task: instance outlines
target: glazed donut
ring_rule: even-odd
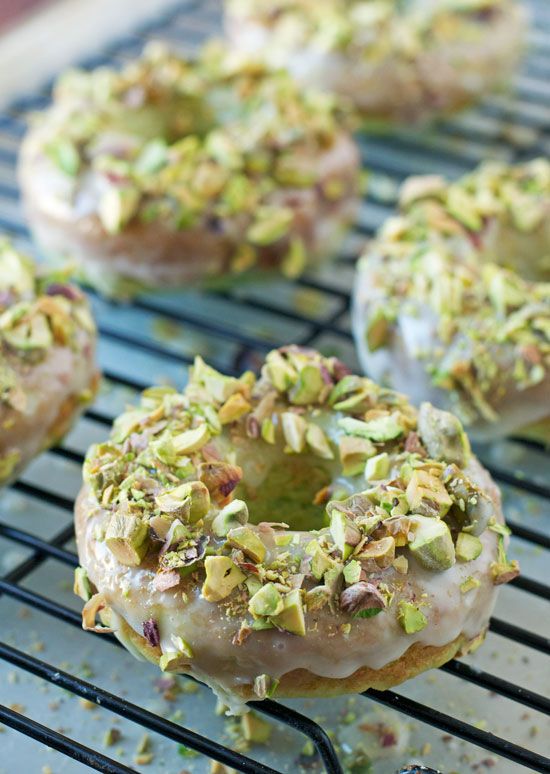
[[[483,640],[495,597],[495,586],[517,575],[517,564],[505,559],[506,534],[497,487],[473,455],[458,419],[425,403],[418,412],[401,395],[377,386],[367,378],[352,375],[339,360],[291,345],[268,354],[259,381],[249,371],[238,378],[223,376],[197,358],[184,393],[158,386],[144,392],[140,404],[116,419],[110,439],[89,449],[84,468],[84,485],[76,504],[76,530],[80,565],[75,576],[75,591],[84,597],[83,628],[113,632],[134,654],[159,664],[163,670],[187,673],[208,683],[234,711],[251,698],[329,695],[388,687],[472,649]]]
[[[5,240],[0,242],[0,345],[1,351],[0,374],[0,485],[4,485],[16,478],[35,455],[59,441],[69,429],[73,421],[95,394],[99,379],[95,363],[95,328],[86,299],[79,289],[67,283],[65,275],[42,272]]]
[[[127,296],[145,287],[171,287],[259,270],[276,269],[291,277],[300,274],[307,261],[316,261],[334,251],[356,212],[360,153],[347,130],[341,127],[343,114],[330,96],[299,88],[287,74],[237,60],[216,46],[207,47],[196,62],[185,61],[156,44],[146,48],[143,57],[118,72],[102,68],[89,73],[72,72],[59,79],[52,106],[39,116],[22,143],[19,176],[27,216],[36,239],[48,255],[75,258],[86,280],[107,295]]]
[[[451,185],[438,177],[410,178],[401,188],[401,213],[387,221],[360,260],[354,286],[353,327],[361,364],[369,376],[398,390],[406,388],[415,405],[426,399],[457,414],[471,433],[481,440],[502,435],[550,418],[550,200],[550,163],[542,158],[513,168],[490,162]]]
[[[524,11],[512,0],[414,0],[399,4],[392,0],[365,2],[360,0],[226,0],[226,28],[229,39],[238,50],[263,57],[273,66],[288,66],[293,74],[305,84],[325,88],[350,100],[367,120],[375,122],[418,122],[457,110],[474,102],[509,79],[520,57],[525,30]]]

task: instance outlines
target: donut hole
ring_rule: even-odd
[[[329,463],[313,455],[307,454],[289,455],[282,453],[263,464],[259,461],[245,463],[243,479],[235,491],[236,497],[246,501],[249,511],[249,521],[254,524],[262,522],[284,522],[291,530],[308,531],[320,529],[327,525],[325,503],[322,492],[335,479],[335,472]]]

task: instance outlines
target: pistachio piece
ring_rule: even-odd
[[[441,518],[446,515],[453,502],[441,479],[435,475],[421,469],[413,471],[406,490],[406,496],[412,511],[426,516]]]
[[[275,444],[275,426],[272,420],[268,418],[262,419],[261,430],[261,436],[264,441],[271,444]]]
[[[97,212],[101,222],[106,231],[110,234],[118,234],[122,229],[132,218],[136,213],[139,205],[140,195],[137,189],[130,186],[122,187],[109,187],[101,197],[99,201]]]
[[[201,594],[208,602],[217,602],[229,596],[234,589],[245,580],[246,576],[228,556],[207,556],[204,565],[206,573],[206,578],[203,584]]]
[[[370,352],[374,352],[387,344],[390,332],[390,321],[383,308],[378,307],[369,315],[365,333],[365,337],[368,348]]]
[[[519,575],[520,571],[518,560],[508,560],[506,553],[504,541],[505,539],[503,535],[499,535],[498,544],[497,560],[491,563],[490,568],[494,585],[500,585],[509,582]]]
[[[70,139],[59,137],[55,141],[48,144],[45,149],[46,153],[49,157],[56,165],[60,169],[68,176],[73,177],[77,175],[80,168],[80,156],[78,151],[74,144]]]
[[[280,681],[265,674],[257,676],[254,681],[254,692],[259,699],[272,698],[276,691],[279,682]]]
[[[471,455],[470,445],[466,434],[459,419],[452,414],[434,407],[429,403],[425,402],[420,405],[418,417],[418,431],[430,457],[450,463],[454,463],[460,467],[465,467]]]
[[[453,510],[453,515],[458,516],[463,530],[477,536],[481,535],[495,515],[494,504],[491,498],[477,487],[455,464],[451,464],[445,469],[443,477],[447,488],[456,506]]]
[[[266,362],[264,367],[267,378],[279,392],[284,392],[292,386],[298,378],[297,372],[288,362],[278,350],[272,350],[266,357]]]
[[[339,441],[339,454],[343,469],[344,476],[354,476],[365,472],[365,462],[376,453],[376,448],[370,440],[354,436],[343,436]]]
[[[248,609],[251,614],[255,617],[266,617],[276,615],[282,612],[284,606],[282,596],[273,583],[267,583],[260,588],[252,597],[249,602]]]
[[[356,583],[343,591],[340,596],[340,607],[343,612],[355,615],[363,611],[376,609],[379,610],[386,608],[386,600],[377,587],[372,583],[362,581]]]
[[[393,412],[367,421],[358,420],[352,417],[345,417],[339,420],[338,424],[347,435],[359,436],[377,442],[383,442],[395,439],[404,433],[404,428],[397,412]]]
[[[325,585],[317,586],[306,592],[305,598],[306,606],[308,611],[315,611],[324,607],[330,600],[332,596],[331,590]]]
[[[215,535],[219,537],[226,537],[229,531],[241,525],[245,525],[248,521],[249,516],[247,504],[243,500],[235,499],[223,508],[221,510],[212,522],[212,528]]]
[[[407,634],[412,634],[422,630],[427,624],[427,619],[420,609],[414,604],[401,600],[398,605],[398,609],[397,620]]]
[[[309,422],[307,426],[306,435],[306,442],[313,452],[322,459],[332,460],[334,455],[327,437],[324,432],[319,426],[312,422]]]
[[[311,561],[310,568],[313,575],[316,580],[320,580],[326,572],[335,566],[335,563],[327,553],[321,549],[321,548],[317,543],[318,547],[313,554]]]
[[[409,543],[409,548],[413,554],[426,569],[438,572],[449,569],[455,562],[455,551],[450,531],[446,523],[438,519],[424,516],[410,516],[410,528],[414,534],[414,540]]]
[[[222,374],[210,366],[208,366],[200,356],[196,356],[194,362],[190,375],[190,379],[191,383],[202,386],[216,402],[223,404],[236,392],[242,389],[242,385],[239,379]]]
[[[173,437],[172,441],[174,448],[178,454],[188,454],[201,449],[210,439],[210,432],[207,424],[203,423],[194,428],[183,432]]]
[[[147,523],[132,514],[114,513],[110,516],[105,533],[105,543],[120,563],[129,566],[139,566],[149,547],[149,531]]]
[[[392,564],[396,571],[401,574],[407,574],[408,570],[408,562],[407,558],[403,555],[398,555],[394,560]]]
[[[249,711],[241,717],[241,726],[244,739],[249,742],[259,744],[266,744],[270,737],[272,729],[269,723],[261,718],[253,711]]]
[[[359,559],[374,559],[379,566],[383,568],[389,567],[393,563],[395,556],[395,539],[391,536],[386,536],[378,540],[371,541],[365,544],[357,555]]]
[[[288,451],[295,453],[301,453],[305,447],[308,422],[301,416],[293,412],[282,412],[281,418],[283,433],[287,446]]]
[[[85,568],[80,567],[75,568],[74,575],[74,579],[73,592],[85,602],[89,601],[93,595],[92,587]]]
[[[469,229],[473,231],[479,231],[483,225],[483,221],[476,206],[474,198],[471,196],[458,183],[450,186],[447,191],[446,203],[446,207],[449,213]]]
[[[474,560],[482,553],[482,544],[479,538],[466,532],[460,532],[457,537],[455,549],[457,559],[465,562]]]
[[[377,391],[377,389],[373,382],[365,378],[349,374],[341,378],[331,391],[328,400],[330,406],[339,411],[349,411],[353,413],[360,413],[369,409],[374,405]]]
[[[468,576],[460,585],[460,591],[464,594],[473,589],[478,588],[481,584],[480,580],[472,576]]]
[[[390,470],[390,456],[385,452],[384,452],[369,458],[366,464],[364,474],[367,481],[384,479],[388,477]]]
[[[308,364],[303,367],[299,372],[298,379],[290,389],[288,394],[290,402],[296,405],[307,405],[317,401],[325,386],[320,369],[316,365]]]
[[[279,628],[294,634],[305,637],[306,631],[304,613],[300,590],[294,589],[286,594],[283,601],[283,611],[276,616],[272,616],[270,620]]]
[[[263,562],[266,556],[266,547],[255,531],[248,527],[242,526],[229,531],[227,538],[230,545],[243,551],[243,553],[257,563]]]
[[[331,514],[330,532],[335,544],[340,551],[344,561],[350,556],[354,549],[361,539],[361,532],[355,525],[342,511],[334,510]]]
[[[361,564],[356,560],[350,560],[344,567],[343,573],[345,582],[349,585],[352,585],[358,583],[360,579],[362,570]]]
[[[188,483],[185,483],[156,497],[155,500],[157,506],[161,512],[178,518],[190,523],[195,523],[206,515],[210,508],[210,497],[209,490],[202,481],[193,481]]]
[[[289,233],[294,217],[292,209],[285,207],[279,207],[265,206],[258,209],[255,215],[255,219],[251,226],[247,230],[246,237],[253,245],[266,246],[274,243]]]
[[[180,653],[176,651],[169,651],[162,654],[159,659],[159,667],[164,672],[176,672],[180,670],[185,666],[188,665],[189,659],[184,656]]]
[[[252,407],[250,403],[245,399],[242,393],[233,393],[219,410],[218,415],[222,425],[228,424],[236,421],[251,411]]]

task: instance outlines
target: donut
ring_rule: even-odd
[[[163,671],[185,673],[207,682],[236,713],[249,698],[323,696],[389,687],[474,648],[483,641],[498,585],[518,575],[517,563],[506,559],[506,535],[497,487],[472,453],[459,420],[425,402],[418,411],[403,396],[353,374],[337,359],[293,345],[268,353],[259,380],[249,371],[239,378],[221,375],[197,357],[184,393],[158,386],[144,392],[140,403],[116,419],[109,439],[90,448],[84,466],[84,483],[74,511],[80,565],[75,574],[75,591],[84,598],[83,627],[112,633],[136,655],[159,665]]]
[[[16,250],[6,239],[0,240],[0,485],[5,485],[15,479],[35,455],[59,441],[69,429],[73,421],[95,394],[99,379],[94,359],[96,332],[85,296],[60,273],[47,273],[37,268],[31,260]]]
[[[366,374],[398,390],[406,389],[416,405],[425,400],[457,414],[472,436],[485,441],[550,419],[550,177],[550,163],[544,158],[521,165],[511,166],[490,162],[455,182],[448,183],[436,175],[408,179],[400,190],[401,213],[387,220],[361,258],[354,284],[353,327],[360,360]]]
[[[368,2],[356,0],[278,0],[267,2],[252,0],[226,0],[226,27],[228,36],[235,48],[266,59],[275,66],[289,66],[293,74],[305,84],[324,88],[350,100],[368,122],[420,122],[455,111],[476,101],[496,87],[508,81],[520,57],[526,27],[523,9],[512,0],[413,0],[403,3],[387,0]]]
[[[334,251],[356,212],[360,154],[349,132],[343,126],[344,115],[329,95],[300,88],[289,75],[231,56],[215,45],[203,50],[197,61],[186,61],[157,44],[146,47],[143,56],[118,72],[103,67],[91,72],[71,72],[62,77],[55,88],[53,105],[37,117],[21,145],[19,179],[26,213],[34,236],[47,255],[74,258],[87,282],[110,296],[128,296],[144,288],[181,286],[276,270],[288,276],[298,276],[309,261],[314,263]]]

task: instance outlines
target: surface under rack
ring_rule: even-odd
[[[507,517],[514,534],[510,553],[522,563],[522,576],[502,590],[485,646],[476,654],[419,677],[395,690],[327,701],[265,701],[254,708],[273,724],[270,745],[247,745],[236,723],[216,714],[212,693],[184,678],[160,680],[153,666],[139,665],[110,637],[97,638],[80,630],[79,602],[71,593],[72,568],[77,563],[73,541],[72,506],[79,487],[82,457],[89,443],[104,437],[114,416],[148,384],[167,380],[182,386],[188,365],[197,351],[218,369],[233,373],[257,365],[267,349],[290,342],[314,346],[357,367],[349,326],[349,297],[357,248],[393,208],[398,182],[411,173],[463,174],[483,159],[524,160],[539,154],[550,156],[550,5],[547,0],[530,0],[533,17],[530,52],[512,95],[491,96],[479,107],[420,135],[405,128],[389,136],[358,137],[372,177],[369,195],[362,204],[359,222],[335,265],[297,280],[245,286],[221,292],[142,296],[130,306],[113,304],[91,295],[101,335],[99,355],[105,379],[99,398],[62,445],[37,459],[18,482],[0,495],[0,722],[0,772],[79,772],[88,766],[104,772],[207,772],[213,760],[250,774],[272,774],[276,771],[361,771],[353,754],[369,729],[391,729],[392,744],[375,750],[371,773],[387,774],[412,761],[452,774],[493,769],[501,774],[550,771],[550,668],[549,562],[550,536],[550,457],[543,447],[513,439],[476,448],[479,455],[501,485]],[[221,32],[221,7],[215,0],[183,0],[172,11],[80,64],[86,67],[122,63],[138,53],[147,40],[163,39],[189,53],[206,37]],[[15,172],[17,149],[29,112],[48,103],[48,88],[20,96],[0,117],[0,227],[27,249],[33,251],[19,206]]]

